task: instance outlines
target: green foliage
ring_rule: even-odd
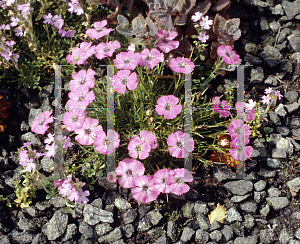
[[[3,195],[0,195],[0,201],[6,201],[6,206],[10,208],[12,207],[12,206],[9,199],[4,197]]]
[[[21,186],[21,180],[19,180],[14,183],[16,187],[15,192],[17,199],[14,200],[14,202],[16,202],[19,207],[23,208],[27,208],[32,203],[32,199],[36,197],[35,193],[36,189],[32,182],[31,176],[28,174],[22,176],[26,179],[24,179]]]

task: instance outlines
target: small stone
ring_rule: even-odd
[[[272,243],[277,239],[275,233],[274,234],[273,230],[269,229],[264,229],[262,230],[261,230],[259,235],[260,237],[260,241],[263,243],[268,244]]]
[[[114,222],[113,215],[113,213],[100,209],[89,204],[86,204],[83,211],[84,221],[90,225],[95,225],[99,223],[101,220],[101,222],[112,223]]]
[[[293,191],[295,192],[299,192],[300,188],[300,178],[298,177],[294,179],[289,181],[286,183],[289,188]]]
[[[233,207],[229,209],[226,215],[227,215],[226,222],[231,223],[238,221],[240,222],[242,221],[242,217],[238,211],[234,208]]]
[[[287,38],[291,47],[294,52],[300,52],[300,34],[296,33],[289,35]]]
[[[293,66],[290,60],[289,60],[283,59],[285,60],[281,60],[280,63],[280,67],[279,67],[282,72],[288,73],[292,73],[293,71]]]
[[[273,32],[277,33],[277,31],[278,31],[280,27],[280,23],[276,22],[278,21],[273,20],[273,21],[269,23],[269,27]]]
[[[104,235],[108,233],[112,230],[114,229],[109,225],[111,224],[107,223],[101,223],[103,224],[99,224],[95,225],[95,230],[96,232],[99,237]]]
[[[241,202],[248,198],[250,195],[251,194],[246,194],[248,195],[240,196],[233,196],[231,199],[232,202],[237,203]]]
[[[258,57],[251,55],[253,54],[247,53],[246,54],[244,57],[244,61],[250,63],[252,65],[258,65],[262,63],[263,62],[262,59],[261,59]]]
[[[230,190],[233,194],[238,195],[245,195],[247,193],[252,191],[253,187],[253,183],[250,181],[241,180],[237,181],[232,181],[225,184],[224,185],[226,189]]]
[[[281,192],[278,188],[272,187],[269,189],[268,190],[268,196],[271,197],[279,197],[281,193]]]
[[[255,213],[257,209],[257,204],[255,202],[249,201],[241,204],[240,203],[240,208],[244,211],[248,213]]]
[[[206,215],[209,211],[209,210],[206,203],[204,203],[200,201],[196,201],[195,205],[194,206],[194,212],[196,213],[200,213],[204,215]]]
[[[275,132],[279,133],[283,136],[287,136],[290,132],[290,130],[285,126],[277,126],[275,130]]]
[[[196,215],[196,218],[200,228],[204,230],[208,230],[209,228],[208,221],[206,217],[199,213],[199,214]]]
[[[276,176],[276,170],[270,170],[265,168],[261,168],[258,174],[264,177],[268,178],[272,178]]]
[[[202,229],[198,229],[196,232],[195,239],[196,242],[205,243],[207,243],[209,239],[209,235],[207,231],[206,233],[206,231]],[[231,230],[232,232],[232,229],[230,226]]]
[[[195,233],[196,232],[192,229],[188,227],[184,227],[180,240],[185,243],[186,242],[190,241],[192,237]]]
[[[270,197],[266,198],[266,200],[270,205],[271,206],[276,210],[282,209],[288,206],[290,202],[289,201],[287,198],[288,197]]]
[[[271,158],[267,158],[267,164],[270,168],[275,169],[283,169],[284,167],[284,165],[279,161],[281,160]]]
[[[226,241],[229,241],[233,236],[233,230],[231,226],[226,225],[225,224],[221,230],[222,233],[225,238]]]
[[[263,82],[264,78],[264,72],[262,68],[263,67],[258,66],[260,67],[254,68],[256,69],[251,69],[251,77],[250,82],[254,84],[260,83],[259,84]]]
[[[289,36],[291,34],[291,30],[288,28],[283,28],[280,32],[279,36],[278,37],[278,42],[279,44],[284,42],[286,40],[287,36]]]
[[[270,45],[266,45],[268,46],[264,47],[264,51],[259,54],[260,57],[264,59],[268,66],[272,67],[276,67],[280,62],[283,58],[283,57],[279,50],[276,48]]]
[[[268,31],[269,29],[269,25],[267,19],[265,17],[261,17],[260,20],[260,26],[262,31]]]
[[[128,224],[122,227],[122,229],[124,234],[127,238],[131,238],[132,234],[133,236],[134,230],[134,226],[132,224]]]
[[[90,225],[83,221],[80,221],[79,228],[79,232],[87,239],[96,238],[96,233],[94,229]]]
[[[127,210],[131,208],[131,205],[126,199],[118,197],[115,200],[115,204],[116,208],[118,208],[120,210]]]
[[[251,244],[257,244],[257,236],[250,236],[248,237],[238,237],[234,240],[234,244],[246,244],[244,243]]]
[[[245,219],[243,223],[243,224],[247,229],[251,229],[255,224],[254,217],[250,214],[248,214],[244,216],[244,220]]]
[[[104,236],[98,238],[98,242],[101,243],[111,243],[116,241],[122,238],[122,233],[120,227],[118,227],[116,228],[108,234]]]
[[[273,111],[269,111],[269,114],[268,112],[271,121],[276,125],[281,125],[281,122],[279,116]]]
[[[267,79],[263,82],[267,85],[277,86],[278,85],[278,81],[275,77],[271,76],[267,77]]]
[[[294,239],[293,238],[292,234],[291,234],[284,229],[283,228],[280,232],[279,237],[279,242],[282,244],[288,244],[290,240]]]
[[[288,101],[292,103],[297,101],[298,97],[298,93],[295,91],[289,91],[287,92],[286,92],[284,96]]]
[[[284,8],[285,13],[288,18],[288,20],[292,20],[294,17],[300,13],[300,10],[299,3],[293,2],[283,1],[282,4],[283,10]]]
[[[178,230],[178,226],[175,221],[169,221],[167,225],[167,236],[173,241],[175,241],[177,238]]]
[[[256,191],[261,191],[265,189],[267,183],[265,182],[267,181],[261,180],[259,181],[254,184],[254,189],[255,187]]]
[[[282,148],[276,148],[272,150],[272,157],[275,158],[280,158],[284,159],[288,156],[287,155],[286,151]]]
[[[222,236],[222,232],[218,230],[214,230],[216,231],[211,232],[209,235],[211,239],[212,240],[218,243],[219,243],[220,240],[221,242]]]
[[[296,52],[292,54],[290,58],[291,61],[296,63],[299,64],[300,64],[300,52]]]
[[[296,140],[300,140],[300,128],[298,129],[294,129],[291,131],[293,136],[297,137],[294,139]]]
[[[127,224],[131,223],[136,219],[137,215],[138,215],[136,210],[134,209],[130,209],[125,213],[123,214],[121,218],[122,218],[122,222],[125,224]]]
[[[182,212],[184,217],[189,219],[193,217],[193,214],[192,214],[194,207],[194,203],[190,202],[187,202],[182,208]]]
[[[262,203],[260,202],[264,201],[264,200],[266,196],[266,192],[264,191],[260,192],[256,192],[255,190],[254,195],[254,201],[257,203]]]
[[[284,106],[281,102],[275,110],[275,113],[280,116],[283,117],[285,117],[287,114],[286,109],[285,111]]]
[[[268,213],[270,212],[270,208],[269,204],[266,204],[260,211],[260,215],[263,217],[267,217]]]
[[[273,15],[284,15],[284,11],[281,4],[278,4],[276,5],[272,8],[271,9]]]

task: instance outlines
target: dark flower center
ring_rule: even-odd
[[[110,143],[109,139],[107,138],[106,137],[104,144],[106,145]]]
[[[79,82],[79,84],[83,85],[84,83],[85,85],[85,78],[81,78]]]
[[[163,178],[162,181],[162,183],[166,183],[166,178]]]
[[[105,47],[104,50],[104,52],[106,52],[110,51],[110,47]]]
[[[136,147],[136,151],[139,152],[143,151],[142,150],[142,146],[141,145],[137,145]]]
[[[131,171],[130,169],[125,173],[129,176],[133,175],[132,169]]]
[[[78,116],[76,115],[72,117],[72,121],[75,122],[78,120]]]
[[[241,134],[242,132],[243,131],[239,128],[237,128],[236,131],[237,134]]]
[[[130,58],[124,58],[124,63],[128,63],[132,60]]]
[[[180,63],[178,64],[180,68],[185,68],[186,64],[184,63]]]
[[[170,42],[170,38],[166,37],[167,38],[163,38],[163,42],[166,43]]]
[[[166,110],[171,110],[172,109],[172,105],[170,104],[166,104],[165,107]]]
[[[146,58],[146,60],[147,60],[151,61],[153,58],[153,56],[149,54]]]
[[[176,181],[177,184],[183,184],[184,182],[182,178],[177,178]]]
[[[233,56],[231,52],[226,52],[226,56],[230,57],[231,58]]]
[[[99,32],[103,31],[103,28],[101,26],[100,28],[96,28],[97,31]]]
[[[85,134],[87,134],[87,135],[91,133],[91,129],[84,129]]]
[[[177,147],[182,148],[183,147],[183,143],[180,141],[179,141],[176,143]]]
[[[237,149],[237,150],[241,152],[244,151],[244,147],[241,145],[242,146],[238,146]]]
[[[40,121],[39,125],[43,125],[43,124],[45,121],[45,119],[44,119]]]
[[[121,83],[122,81],[122,84],[126,85],[128,81],[128,78],[122,78]]]
[[[145,185],[144,187],[143,185],[143,191],[148,192],[149,188],[149,187]]]
[[[80,95],[78,98],[78,101],[83,101],[84,99],[84,95]]]

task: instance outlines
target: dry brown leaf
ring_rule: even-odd
[[[227,212],[226,208],[218,203],[217,206],[217,208],[212,211],[208,216],[210,223],[211,225],[213,221],[216,220],[221,223],[224,223],[224,221],[227,217],[226,215],[228,211]]]

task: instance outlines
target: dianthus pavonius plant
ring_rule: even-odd
[[[202,127],[205,135],[205,129],[214,128],[223,124],[212,121],[211,115],[216,112],[225,117],[230,115],[230,108],[225,100],[221,102],[219,97],[214,97],[211,103],[199,103],[199,97],[193,96],[193,106],[213,106],[213,110],[200,110],[193,119],[193,125],[192,136],[183,132],[184,119],[182,106],[185,98],[183,86],[185,74],[191,74],[195,68],[195,63],[188,58],[176,52],[180,42],[174,40],[177,35],[175,31],[158,30],[149,46],[131,45],[123,48],[117,40],[109,41],[109,35],[114,29],[106,27],[107,21],[94,21],[93,28],[87,29],[86,34],[92,41],[82,42],[79,47],[74,48],[71,54],[66,57],[67,61],[75,65],[84,65],[87,69],[79,69],[73,74],[72,79],[69,83],[70,91],[68,95],[69,99],[66,104],[67,110],[63,115],[63,124],[70,135],[55,138],[48,124],[53,122],[52,111],[45,111],[32,121],[31,131],[43,136],[49,128],[45,145],[46,153],[39,153],[31,148],[31,143],[27,143],[19,150],[20,164],[24,167],[24,171],[33,175],[38,174],[41,167],[38,159],[42,156],[49,158],[54,157],[58,146],[56,142],[60,139],[63,146],[64,156],[62,160],[64,177],[52,181],[54,188],[58,187],[58,193],[65,198],[67,202],[88,203],[89,190],[81,189],[86,183],[73,178],[80,168],[85,168],[84,175],[90,187],[94,176],[98,177],[103,175],[102,171],[105,167],[106,155],[114,154],[116,161],[118,165],[114,172],[108,172],[108,180],[119,183],[123,188],[131,188],[133,198],[143,203],[154,201],[160,193],[180,195],[189,191],[190,187],[187,183],[193,180],[192,173],[182,167],[183,159],[193,152],[193,158],[199,158],[217,147],[210,145],[205,145],[202,134],[196,130]],[[99,64],[99,60],[115,67],[113,82],[115,97],[115,121],[114,130],[105,130],[107,123],[107,115],[104,109],[108,93],[106,89],[108,76],[95,79],[96,74],[95,67]],[[237,141],[244,139],[239,137],[241,127],[245,126],[245,131],[242,135],[249,136],[247,125],[241,119],[233,120],[228,130],[232,138],[232,144],[231,155],[237,160],[241,159]],[[214,72],[225,63],[229,65],[238,65],[240,61],[239,57],[230,46],[220,45],[217,50],[218,57]],[[204,43],[208,39],[204,32],[212,26],[212,21],[198,13],[191,17],[197,24],[199,31],[199,40]],[[80,145],[82,151],[81,160],[71,163],[66,159],[68,150],[74,144]],[[251,103],[246,106],[245,120],[254,118],[253,111],[254,105]],[[245,150],[244,159],[249,158],[252,152],[249,145]],[[163,78],[168,72],[173,74],[171,81]],[[245,110],[243,104],[237,105],[237,109]],[[113,151],[107,151],[113,143]],[[71,143],[71,137],[76,140]],[[213,124],[210,128],[209,121]]]

